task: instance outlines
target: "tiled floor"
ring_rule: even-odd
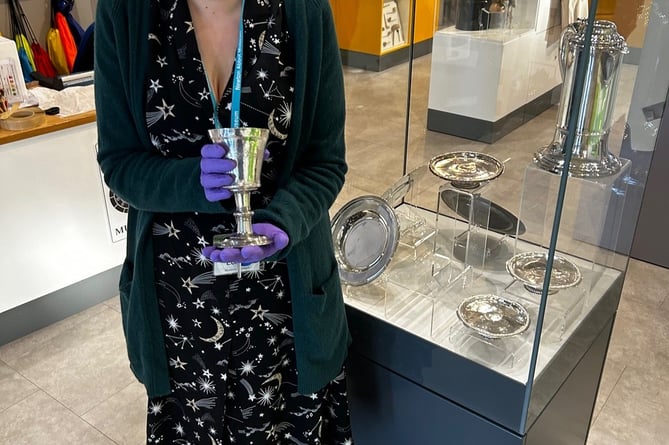
[[[118,300],[113,299],[0,348],[0,444],[23,445],[121,444],[138,445],[144,443],[146,399],[143,387],[132,379],[125,356]],[[669,442],[669,392],[665,391],[669,384],[669,304],[669,270],[634,260],[630,265],[616,322],[597,402],[588,445],[663,445]]]
[[[145,398],[143,387],[134,380],[129,370],[124,348],[118,300],[112,299],[0,348],[0,444],[17,445],[58,444],[144,444]],[[380,194],[401,175],[405,135],[409,140],[409,169],[442,152],[463,149],[491,152],[500,159],[507,159],[507,170],[496,186],[494,199],[510,210],[516,205],[524,166],[537,145],[549,142],[554,128],[555,110],[549,110],[493,145],[480,144],[424,130],[430,56],[417,60],[414,73],[410,132],[404,135],[407,67],[401,66],[379,73],[347,69],[349,173],[346,187],[333,209],[360,194]],[[669,270],[637,261],[631,261],[596,406],[588,445],[661,445],[669,443],[669,372]]]

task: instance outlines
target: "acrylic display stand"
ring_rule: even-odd
[[[624,201],[631,164],[629,160],[621,159],[623,164],[618,174],[601,178],[569,178],[561,217],[560,230],[557,247],[558,252],[571,252],[592,265],[586,270],[581,270],[584,274],[584,281],[589,293],[607,266],[623,270],[625,260],[611,248],[611,240],[617,239],[620,231]],[[548,249],[555,212],[560,176],[543,170],[532,164],[526,168],[521,198],[520,215],[528,228],[522,239],[537,245],[539,249]],[[515,244],[514,254],[522,251],[521,245]]]
[[[546,310],[546,324],[554,328],[549,337],[558,340],[580,316],[589,299],[608,268],[624,269],[624,257],[610,249],[610,239],[617,239],[621,224],[627,184],[625,178],[629,175],[631,162],[623,159],[623,166],[618,174],[602,178],[569,178],[561,220],[556,255],[573,258],[560,252],[574,252],[573,260],[578,266],[583,280],[576,286],[548,293]],[[516,241],[513,254],[530,251],[547,252],[554,218],[560,176],[543,170],[532,164],[526,168],[519,213],[526,225],[526,233],[522,236],[522,240],[532,242],[531,247]],[[521,299],[538,305],[541,297],[540,293],[529,291],[521,282],[513,281],[505,290]]]

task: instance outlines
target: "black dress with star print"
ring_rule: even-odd
[[[191,213],[155,214],[153,229],[154,264],[156,284],[172,388],[171,395],[148,399],[147,444],[157,444],[352,445],[344,372],[318,393],[307,395],[298,394],[288,274],[285,262],[265,262],[263,270],[242,275],[213,276],[212,264],[202,253],[215,234],[234,232],[236,223],[231,215]],[[213,127],[213,108],[186,0],[151,0],[154,14],[148,37],[151,56],[147,79],[146,122],[152,143],[164,157],[198,157],[202,145],[209,142],[207,130]],[[272,198],[277,168],[281,168],[291,116],[294,76],[293,50],[281,2],[273,0],[247,0],[244,11],[244,51],[241,120],[243,126],[270,128],[271,135],[268,144],[269,157],[263,166],[262,188],[251,197],[253,209],[265,206]],[[231,91],[229,83],[216,111],[222,124],[227,127]]]

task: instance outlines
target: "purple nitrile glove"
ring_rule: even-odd
[[[234,178],[229,172],[236,167],[235,161],[228,159],[224,157],[228,150],[225,146],[218,144],[205,144],[201,150],[201,159],[200,166],[201,170],[200,181],[204,189],[206,200],[213,202],[228,199],[232,196],[232,192],[222,187],[232,184]]]
[[[253,233],[260,235],[265,235],[272,241],[269,245],[263,246],[247,246],[240,249],[236,248],[231,248],[217,249],[212,246],[205,247],[202,252],[204,256],[215,262],[239,263],[246,264],[255,263],[266,259],[287,246],[289,242],[289,237],[283,230],[270,223],[257,223],[252,225]]]

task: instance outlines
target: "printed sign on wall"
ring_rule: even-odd
[[[127,222],[128,204],[106,186],[102,172],[100,170],[100,175],[103,192],[103,198],[106,208],[107,220],[112,242],[115,243],[126,239],[127,235]],[[97,151],[97,143],[96,145],[96,153]]]
[[[111,234],[112,242],[117,242],[125,239],[127,235],[127,220],[128,204],[111,191],[103,181],[103,188],[105,195],[105,203],[107,212],[109,229]]]

